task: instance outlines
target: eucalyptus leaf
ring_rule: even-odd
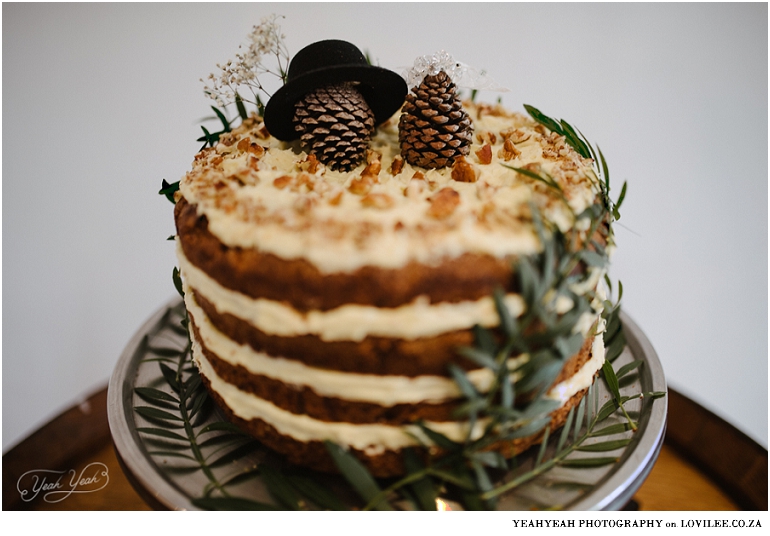
[[[179,269],[177,267],[173,267],[172,278],[176,289],[179,295],[184,298],[184,294],[183,285]]]
[[[431,511],[436,510],[436,504],[437,490],[427,475],[411,483],[410,487],[417,507],[424,511]],[[416,474],[424,471],[425,467],[419,455],[412,448],[404,449],[404,455],[403,457],[406,471],[408,475]]]
[[[616,463],[619,458],[617,457],[597,457],[593,458],[578,458],[566,459],[559,462],[559,465],[572,468],[593,468]]]
[[[136,429],[138,432],[170,439],[182,440],[183,441],[188,441],[190,440],[186,437],[166,429],[144,427],[140,427]]]
[[[192,375],[185,383],[185,394],[182,399],[186,401],[191,397],[202,392],[204,393],[206,392],[202,385],[202,381],[200,375],[196,373]]]
[[[190,419],[193,419],[209,398],[208,392],[204,391],[194,398],[194,402],[190,409],[189,416]]]
[[[508,439],[514,439],[528,436],[538,432],[550,423],[550,416],[545,417],[532,421],[508,433],[505,437]]]
[[[228,445],[234,448],[243,444],[244,440],[251,439],[241,434],[224,433],[219,435],[209,437],[198,443],[199,447],[204,448],[216,445]]]
[[[146,351],[153,354],[161,357],[176,358],[180,357],[183,352],[184,351],[176,348],[164,347],[159,348],[157,347],[147,347]]]
[[[212,462],[207,462],[208,467],[215,467],[229,464],[259,449],[260,445],[257,441],[253,440],[221,455]]]
[[[226,487],[235,485],[252,480],[258,479],[260,475],[259,469],[252,467],[244,470],[239,471],[223,480],[220,480],[221,485]]]
[[[274,468],[266,464],[259,465],[261,479],[271,496],[283,506],[290,510],[300,510],[300,500],[295,491],[285,479],[281,473]]]
[[[644,362],[643,360],[635,360],[623,366],[616,371],[616,376],[619,380],[629,373],[639,368]]]
[[[544,114],[536,108],[530,105],[524,104],[525,109],[533,119],[547,128],[553,132],[563,135],[564,133],[561,126],[554,120]]]
[[[625,432],[631,429],[630,423],[625,422],[607,426],[598,430],[593,431],[588,435],[591,437],[597,437],[601,436],[612,435]]]
[[[325,510],[338,511],[346,511],[350,509],[337,497],[332,492],[309,477],[298,475],[286,475],[285,479],[299,494],[320,508]]]
[[[550,433],[551,427],[546,425],[544,433],[538,453],[534,463],[535,468],[536,467],[540,466],[543,461],[547,449]]]
[[[575,412],[575,407],[573,406],[570,410],[561,431],[559,439],[557,443],[556,450],[558,453],[562,450],[567,440],[570,433]]]
[[[177,202],[174,197],[174,193],[179,190],[179,181],[172,183],[168,183],[164,178],[162,181],[162,187],[158,193],[165,196],[173,205]]]
[[[134,390],[137,394],[143,398],[148,401],[162,401],[176,403],[178,404],[179,401],[176,397],[158,389],[147,387],[135,387]]]
[[[174,451],[148,451],[149,454],[155,456],[160,456],[180,458],[187,459],[193,461],[198,461],[194,457],[189,455]]]
[[[499,287],[494,290],[493,295],[494,302],[500,321],[500,325],[507,336],[511,337],[515,336],[519,333],[514,319],[504,302],[504,291]]]
[[[348,452],[342,449],[339,445],[327,440],[324,444],[333,461],[340,472],[356,491],[363,500],[368,503],[375,499],[381,492],[380,487],[369,472],[357,458]],[[393,510],[385,498],[376,503],[373,507],[378,510]]]
[[[147,417],[153,419],[177,421],[182,421],[183,419],[178,416],[157,408],[146,406],[139,406],[134,408],[135,411],[144,417]]]
[[[616,450],[623,448],[631,442],[631,438],[627,439],[621,439],[589,444],[580,446],[575,450],[589,452],[600,452]]]
[[[236,92],[235,101],[236,106],[240,119],[244,120],[248,119],[248,114],[246,110],[245,106],[241,97]]]
[[[475,460],[471,460],[471,465],[475,473],[476,481],[480,491],[485,492],[492,490],[494,487],[492,481],[483,465]],[[488,509],[494,509],[497,500],[486,500],[484,506]]]
[[[496,342],[491,332],[487,329],[477,324],[473,328],[474,337],[476,344],[481,350],[483,352],[489,354],[495,354],[496,348]]]
[[[606,361],[610,362],[614,362],[622,353],[625,348],[626,344],[625,336],[622,332],[618,333],[607,346],[605,356]]]
[[[564,360],[566,360],[576,354],[581,348],[585,339],[581,333],[575,333],[566,337],[564,336],[557,336],[554,341],[554,344]]]
[[[580,138],[571,125],[569,125],[565,120],[561,120],[561,125],[565,134],[568,143],[584,158],[591,158],[591,153],[587,144]]]
[[[505,458],[497,451],[483,451],[479,452],[473,452],[471,455],[471,459],[476,461],[482,465],[496,469],[500,469],[507,470],[508,468]]]
[[[158,363],[163,376],[168,384],[176,393],[180,393],[180,385],[177,378],[177,373],[173,370],[167,365],[163,363]]]
[[[493,356],[482,349],[471,347],[461,347],[457,349],[458,354],[472,361],[478,365],[493,370],[497,370],[497,364]]]
[[[621,397],[619,390],[618,380],[612,367],[609,361],[605,360],[602,366],[602,374],[609,389],[616,401],[619,401]]]
[[[226,431],[235,433],[239,433],[245,435],[241,429],[236,425],[229,422],[223,421],[217,421],[207,425],[197,432],[198,437],[199,436],[206,433],[214,431]]]
[[[582,427],[583,421],[582,423],[585,413],[586,403],[586,399],[584,396],[579,403],[576,415],[575,421],[575,425],[574,436],[577,437]]]
[[[465,397],[471,400],[475,400],[479,398],[479,393],[467,377],[464,371],[456,365],[450,363],[448,368],[452,377],[460,390]]]
[[[624,403],[631,398],[629,397],[620,397],[620,403],[613,398],[607,401],[601,408],[597,416],[597,422],[600,422],[604,420],[620,408],[620,404]]]
[[[453,441],[444,435],[431,429],[421,422],[418,422],[417,425],[423,433],[427,436],[430,441],[439,447],[450,451],[457,450],[461,447],[461,444]]]
[[[607,264],[607,260],[606,256],[600,255],[593,251],[587,250],[582,250],[580,254],[581,259],[585,262],[590,266],[602,268]]]

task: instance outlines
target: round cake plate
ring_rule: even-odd
[[[166,386],[158,363],[174,351],[183,351],[188,338],[179,327],[184,314],[181,299],[175,298],[155,312],[135,334],[120,357],[110,381],[108,391],[108,418],[116,452],[128,479],[147,503],[157,509],[197,510],[194,500],[209,491],[213,479],[224,481],[235,475],[250,476],[228,488],[235,496],[268,503],[273,502],[265,486],[256,475],[255,468],[261,464],[282,465],[282,461],[255,441],[227,446],[227,431],[202,443],[199,450],[206,458],[223,461],[220,465],[215,461],[207,471],[197,470],[189,454],[179,448],[179,442],[148,434],[145,430],[163,421],[154,421],[138,414],[135,407],[148,404],[136,393],[137,386],[163,390]],[[631,442],[620,452],[618,461],[608,466],[585,469],[554,468],[515,490],[501,495],[496,508],[503,510],[525,510],[555,507],[577,511],[622,509],[642,484],[653,467],[662,446],[666,427],[667,397],[655,399],[635,399],[624,404],[628,412],[637,419],[638,429],[635,433],[627,432]],[[627,343],[626,348],[613,364],[615,369],[635,360],[641,360],[642,364],[628,381],[621,382],[621,394],[630,396],[642,392],[667,392],[664,373],[653,347],[639,327],[622,311],[621,318]],[[351,495],[339,476],[316,474],[315,478],[324,480],[344,498]],[[195,423],[197,431],[224,419],[215,407],[202,421]],[[516,457],[520,468],[533,463],[537,448]],[[611,398],[602,380],[597,380],[600,404]],[[607,424],[624,422],[617,412],[607,420]],[[171,429],[181,428],[169,420]]]

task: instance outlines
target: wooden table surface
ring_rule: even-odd
[[[112,445],[107,421],[106,388],[66,411],[27,438],[3,456],[3,510],[150,510],[133,488],[122,471]],[[669,414],[667,435],[659,457],[648,478],[635,495],[628,508],[644,511],[745,510],[767,510],[767,451],[731,426],[672,389],[669,393]],[[71,495],[56,503],[44,502],[40,496],[27,502],[22,499],[16,484],[25,472],[36,469],[80,471],[90,463],[100,463],[106,465],[109,480],[106,486],[97,492]]]

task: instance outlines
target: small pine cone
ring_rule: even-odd
[[[427,75],[420,84],[412,89],[412,93],[407,95],[399,123],[399,139],[401,147],[401,153],[409,164],[426,168],[441,168],[451,165],[455,157],[468,155],[472,139],[472,124],[469,116],[463,109],[460,101],[455,94],[456,87],[444,70],[435,75]]]
[[[359,163],[366,153],[375,126],[374,115],[361,93],[351,84],[337,84],[316,89],[307,94],[295,104],[294,126],[300,137],[302,148],[310,154],[315,154],[320,162],[335,170],[347,171]]]

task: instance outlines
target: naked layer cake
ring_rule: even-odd
[[[262,116],[254,114],[196,155],[191,170],[180,181],[175,210],[177,252],[190,322],[194,359],[213,398],[231,420],[292,462],[323,470],[335,470],[324,444],[328,440],[355,454],[376,477],[403,473],[403,448],[432,445],[423,432],[426,427],[456,442],[476,439],[486,433],[483,418],[471,425],[458,409],[468,398],[457,378],[458,369],[480,394],[494,387],[495,374],[461,349],[478,347],[480,330],[502,344],[501,303],[515,323],[532,309],[532,291],[522,273],[523,262],[558,265],[562,259],[544,244],[556,235],[576,249],[595,243],[591,255],[604,258],[608,235],[605,213],[591,208],[601,206],[602,190],[592,161],[575,150],[566,137],[528,116],[494,105],[459,102],[449,75],[438,69],[410,87],[391,78],[384,97],[376,96],[374,75],[339,75],[316,81],[319,122],[346,112],[351,118],[356,148],[347,152],[313,126],[313,99],[301,90],[284,91]],[[539,305],[557,322],[572,313],[578,299],[592,304],[570,324],[568,352],[542,390],[542,399],[555,401],[549,426],[556,429],[583,395],[604,362],[602,296],[597,287],[604,274],[604,263],[580,261],[569,267],[571,278],[554,280]],[[510,349],[506,359],[511,382],[520,382],[540,347],[522,353]],[[539,440],[542,431],[490,446],[510,457]],[[546,330],[543,317],[528,326],[530,336]],[[534,396],[518,389],[515,403],[524,404]],[[313,69],[304,66],[301,74],[289,72],[289,85]],[[351,87],[364,97],[362,107],[347,92]],[[446,123],[459,125],[460,135],[441,127]],[[428,129],[422,144],[419,128]]]

